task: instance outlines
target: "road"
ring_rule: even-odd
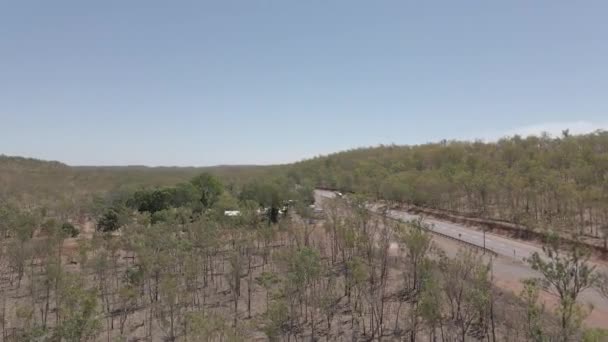
[[[542,248],[488,233],[472,229],[463,225],[426,217],[423,221],[429,225],[429,229],[440,233],[469,243],[492,251],[501,256],[522,260],[529,257],[535,252],[543,254]],[[390,210],[388,216],[405,221],[418,219],[420,215],[413,215],[402,211]]]
[[[464,225],[426,217],[422,221],[430,225],[429,230],[482,247],[485,239],[485,247],[499,256],[493,260],[493,275],[496,284],[501,287],[518,293],[522,289],[521,281],[525,279],[542,276],[534,270],[523,260],[530,257],[535,252],[544,257],[544,254],[541,247],[528,243],[488,233]],[[608,299],[602,296],[595,289],[587,289],[580,295],[579,302],[593,305],[594,309],[585,322],[588,326],[603,328],[608,328]],[[420,219],[420,215],[416,215],[398,210],[390,210],[388,216],[405,221]],[[317,205],[322,206],[325,199],[336,197],[335,192],[324,190],[315,190],[315,198]],[[605,264],[593,263],[602,272],[608,272],[608,268]],[[550,300],[555,302],[555,298],[546,297]],[[450,241],[441,241],[444,245]]]
[[[529,257],[535,252],[543,255],[542,248],[489,233],[472,229],[463,225],[426,217],[423,221],[428,224],[430,230],[482,247],[489,249],[502,256],[522,260]],[[388,214],[391,217],[404,221],[417,220],[420,216],[397,210],[390,210]],[[321,203],[323,198],[331,198],[336,196],[334,192],[325,190],[316,190],[317,198]]]

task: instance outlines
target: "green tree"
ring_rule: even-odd
[[[198,191],[200,197],[200,201],[205,208],[208,208],[213,206],[224,189],[222,183],[214,176],[209,173],[202,173],[196,177],[191,180],[191,182]]]
[[[126,214],[124,208],[119,208],[113,207],[107,209],[98,220],[97,226],[97,230],[103,232],[110,232],[118,230],[122,226],[126,223],[127,219]]]
[[[72,223],[66,222],[61,226],[61,228],[63,232],[66,236],[74,238],[78,236],[80,232],[79,231]]]
[[[289,324],[290,320],[288,308],[286,304],[283,300],[274,300],[270,305],[264,315],[264,319],[265,323],[262,329],[269,339],[271,341],[278,341],[283,332],[288,329]]]
[[[199,192],[196,186],[192,183],[180,183],[171,189],[171,195],[170,202],[171,206],[176,207],[196,207],[198,201],[199,203]]]
[[[542,317],[544,313],[545,309],[543,304],[538,304],[539,292],[540,289],[538,281],[534,279],[524,280],[524,287],[520,295],[520,297],[523,301],[525,311],[526,333],[528,338],[532,341],[543,341],[547,338],[544,335]]]
[[[581,317],[583,310],[577,303],[577,299],[582,291],[595,285],[598,278],[595,272],[595,266],[589,265],[590,252],[578,244],[570,244],[566,246],[560,246],[558,237],[552,236],[543,247],[544,257],[535,252],[527,261],[533,269],[540,272],[543,276],[539,281],[544,287],[558,296],[559,300],[558,315],[559,313],[562,340],[567,341],[579,327]]]
[[[85,340],[91,339],[99,334],[101,327],[101,322],[98,312],[98,307],[97,294],[95,290],[87,289],[83,279],[75,275],[66,275],[63,280],[60,288],[61,290],[58,295],[61,297],[61,304],[59,308],[61,320],[56,328],[57,336],[60,340],[79,342]]]
[[[250,182],[244,185],[239,195],[240,199],[244,201],[249,200],[254,201],[265,208],[268,208],[267,214],[269,222],[274,223],[278,221],[279,210],[284,204],[287,194],[287,189],[280,184],[280,180],[272,179],[267,180]]]
[[[491,300],[490,265],[485,264],[479,255],[469,250],[460,251],[455,259],[449,259],[443,255],[439,265],[445,279],[443,283],[443,291],[447,300],[449,317],[455,324],[458,329],[460,341],[467,341],[467,336],[473,326],[477,325],[479,330],[482,332],[484,337],[487,332],[487,325],[489,322]]]
[[[415,314],[420,316],[425,323],[429,330],[429,335],[434,342],[436,339],[437,329],[442,329],[443,321],[445,297],[441,289],[440,283],[441,279],[435,274],[431,272],[426,272],[421,283],[422,284]],[[397,316],[396,321],[399,320]]]
[[[427,232],[423,222],[421,221],[411,221],[406,225],[398,225],[397,235],[401,243],[406,247],[408,259],[409,268],[411,272],[411,282],[408,289],[412,290],[416,290],[420,287],[421,271],[427,255],[431,247],[431,236]]]
[[[268,272],[262,272],[256,279],[257,284],[261,286],[265,289],[266,293],[266,307],[268,311],[270,300],[270,295],[272,290],[274,286],[281,282],[276,273]]]
[[[220,216],[224,216],[224,211],[229,210],[239,210],[239,204],[237,199],[232,195],[228,192],[223,192],[218,196],[217,200],[214,205],[215,208]]]

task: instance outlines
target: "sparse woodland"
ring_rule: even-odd
[[[589,263],[590,253],[580,244],[560,245],[560,236],[566,232],[601,237],[607,221],[608,165],[608,135],[603,133],[572,137],[565,132],[563,138],[510,138],[494,144],[448,143],[409,147],[383,147],[352,151],[279,167],[251,167],[201,173],[193,170],[166,178],[150,169],[134,186],[126,179],[137,178],[137,172],[74,170],[64,165],[11,159],[12,173],[5,163],[0,196],[0,311],[3,341],[382,341],[602,341],[608,338],[605,331],[584,329],[582,322],[590,309],[576,303],[580,293],[591,286],[608,293],[608,280]],[[371,197],[526,223],[532,229],[546,229],[545,255],[535,255],[527,262],[543,276],[526,281],[522,293],[508,293],[492,286],[492,257],[464,249],[449,257],[433,240],[423,221],[400,223],[368,210],[366,203]],[[356,192],[346,199],[326,199],[322,214],[312,208],[314,185]],[[556,307],[545,307],[538,299],[542,290],[556,294]],[[32,183],[23,178],[23,162],[50,170],[29,172]],[[37,185],[50,173],[47,189],[36,198]],[[52,200],[64,185],[69,189],[60,198],[62,206]],[[95,183],[95,172],[108,175],[104,182]],[[239,210],[239,216],[224,216],[226,210]],[[93,184],[76,189],[89,178]]]
[[[287,172],[296,181],[308,180],[319,186],[366,194],[381,199],[450,211],[477,217],[500,219],[519,224],[532,231],[545,233],[550,231],[563,233],[565,237],[575,233],[608,250],[608,132],[601,131],[586,135],[572,136],[565,130],[561,137],[535,136],[506,138],[494,143],[448,141],[417,146],[385,146],[348,151],[297,163]]]

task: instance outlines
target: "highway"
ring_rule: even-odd
[[[431,231],[434,231],[468,243],[489,249],[497,254],[505,257],[517,259],[521,261],[525,258],[529,258],[535,251],[542,255],[542,248],[500,236],[473,229],[463,225],[435,219],[426,216],[423,221],[428,224]],[[417,220],[420,216],[397,210],[390,210],[388,214],[390,217],[404,221]],[[325,190],[316,190],[316,198],[332,198],[336,196],[334,192]],[[322,199],[318,200],[322,203]]]
[[[504,237],[477,230],[458,224],[427,217],[422,221],[429,225],[429,229],[465,242],[490,250],[501,256],[522,260],[529,257],[535,252],[543,254],[542,248],[506,238]],[[406,212],[391,210],[388,216],[405,221],[418,219],[420,215],[413,215]]]
[[[493,259],[493,274],[495,283],[500,287],[516,292],[522,290],[521,281],[528,278],[541,277],[539,273],[533,270],[523,259],[530,257],[535,251],[544,258],[544,254],[541,247],[528,243],[485,232],[481,228],[477,229],[460,224],[424,216],[423,222],[429,225],[430,230],[483,248],[485,238],[485,248],[496,253],[498,257]],[[595,327],[608,328],[608,299],[602,296],[595,289],[588,289],[580,295],[579,302],[593,305],[594,309],[585,322],[589,326]],[[397,210],[389,210],[389,217],[404,221],[417,220],[420,216]],[[317,189],[314,194],[317,205],[322,206],[325,199],[336,197],[335,192]],[[608,272],[608,268],[605,264],[593,263],[600,272]],[[546,299],[555,302],[556,298],[552,298],[547,294]],[[370,205],[371,211],[380,206]],[[443,246],[450,241],[442,241]],[[454,240],[453,244],[458,243]]]

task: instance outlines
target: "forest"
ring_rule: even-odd
[[[565,130],[560,137],[553,138],[548,135],[504,138],[494,143],[450,141],[414,146],[385,146],[358,149],[295,163],[288,173],[296,182],[307,180],[319,186],[363,194],[391,201],[444,210],[477,217],[503,220],[521,225],[530,231],[553,232],[587,237],[592,244],[600,244],[607,250],[608,230],[608,132],[600,131],[589,134],[572,136]]]
[[[347,151],[286,165],[202,168],[74,167],[59,163],[11,157],[0,157],[0,286],[2,341],[12,341],[474,341],[605,341],[608,331],[587,326],[584,321],[593,309],[578,302],[580,293],[592,287],[607,297],[608,281],[594,263],[586,244],[562,244],[563,238],[605,241],[608,218],[608,133],[571,136],[565,131],[561,137],[505,138],[496,143],[446,142],[416,146],[384,146]],[[543,254],[536,253],[525,262],[541,276],[524,280],[521,292],[506,291],[493,283],[493,257],[434,237],[423,219],[401,222],[389,218],[386,210],[369,210],[371,201],[405,204],[518,223],[545,234]],[[348,197],[320,198],[314,188],[332,188],[348,193]],[[553,303],[543,301],[545,293],[552,293]]]

